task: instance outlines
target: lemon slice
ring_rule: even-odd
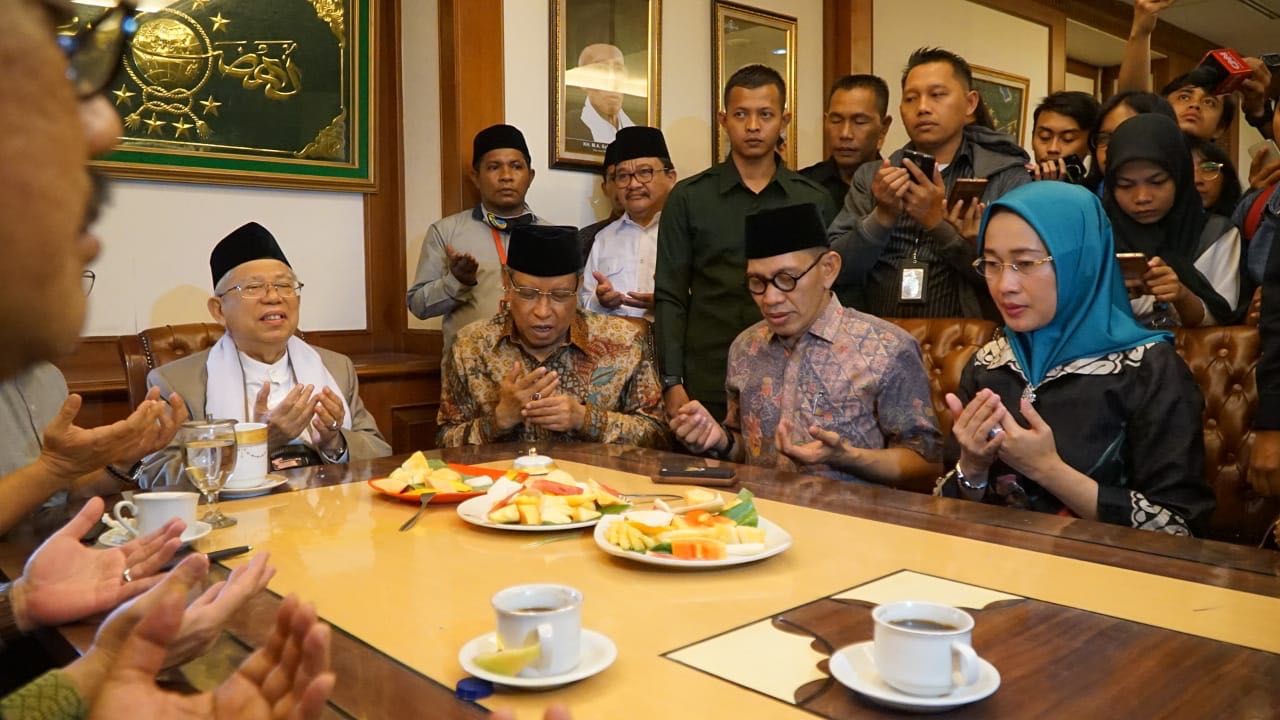
[[[478,654],[473,661],[475,665],[488,672],[506,676],[514,676],[540,658],[540,647],[537,643],[523,648],[502,650],[495,651],[497,652]]]

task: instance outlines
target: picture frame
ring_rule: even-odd
[[[550,168],[599,171],[607,147],[619,128],[634,125],[660,127],[661,0],[551,0],[550,135]]]
[[[996,130],[1012,135],[1021,146],[1024,141],[1024,133],[1027,126],[1027,114],[1029,97],[1030,79],[1025,77],[977,65],[971,65],[974,82],[974,90],[978,91],[990,113]]]
[[[796,56],[797,18],[723,0],[715,0],[712,4],[712,163],[719,163],[727,157],[729,150],[728,136],[719,123],[719,114],[723,109],[723,88],[729,77],[738,69],[746,65],[758,63],[777,69],[786,83],[786,110],[791,113],[790,126],[785,133],[781,152],[788,167],[797,169],[797,152],[794,129],[799,126],[799,113],[796,103]]]
[[[138,179],[356,192],[376,192],[373,41],[379,24],[374,0],[221,0],[181,0],[163,8],[137,14],[137,31],[106,97],[118,111],[124,130],[117,149],[92,164],[110,176]],[[75,0],[76,18],[59,32],[73,32],[92,23],[104,9],[92,0]]]

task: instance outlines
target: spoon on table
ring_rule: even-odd
[[[425,493],[420,496],[420,506],[416,513],[408,520],[400,526],[399,531],[403,532],[409,530],[414,526],[426,509],[435,493]]]

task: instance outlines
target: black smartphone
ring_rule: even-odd
[[[926,177],[932,179],[934,174],[935,166],[935,158],[928,154],[912,150],[906,149],[902,151],[902,160],[910,159],[922,172]],[[900,161],[898,167],[906,167]],[[913,182],[915,176],[912,175]]]
[[[736,483],[735,472],[732,468],[724,467],[712,467],[699,460],[690,459],[665,463],[660,467],[659,478],[654,481],[660,483],[676,482],[686,484],[720,487],[727,487]],[[682,478],[678,481],[663,480],[663,478]]]
[[[1066,175],[1063,179],[1073,184],[1081,184],[1086,176],[1086,169],[1083,161],[1078,154],[1071,154],[1062,159],[1065,167]]]

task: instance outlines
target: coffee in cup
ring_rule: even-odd
[[[263,484],[268,464],[268,427],[265,423],[247,422],[235,423],[235,430],[237,450],[237,457],[234,471],[226,481],[224,487],[231,489],[256,487]]]
[[[497,640],[500,648],[513,650],[536,644],[540,645],[540,658],[517,673],[519,677],[540,678],[564,674],[574,669],[580,659],[582,593],[568,586],[549,584],[531,584],[510,587],[495,594],[492,600],[497,619]]]
[[[125,500],[116,503],[111,514],[133,536],[145,535],[160,529],[172,519],[177,518],[183,521],[188,529],[194,525],[198,498],[198,494],[191,492],[165,492],[136,493],[131,501]],[[129,516],[125,515],[124,510],[129,510]]]
[[[873,655],[878,673],[887,684],[904,693],[922,696],[941,696],[977,682],[979,675],[979,659],[970,644],[974,622],[972,616],[962,610],[941,604],[913,601],[903,601],[878,606],[871,612],[875,624]]]

